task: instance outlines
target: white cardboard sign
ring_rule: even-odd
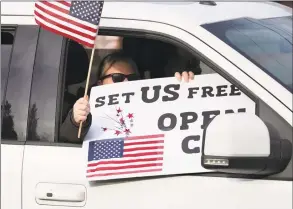
[[[83,148],[86,158],[86,176],[89,181],[161,175],[208,172],[201,165],[201,153],[203,126],[215,115],[241,111],[255,113],[255,103],[237,88],[217,74],[197,75],[194,80],[187,83],[178,81],[174,78],[150,79],[93,87],[90,96],[91,113],[93,118],[91,127],[83,144]]]

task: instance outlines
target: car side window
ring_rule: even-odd
[[[182,47],[169,43],[155,39],[151,39],[131,37],[123,37],[123,50],[130,54],[137,64],[140,70],[142,75],[146,75],[145,79],[146,78],[152,78],[169,77],[174,76],[175,72],[192,71],[195,75],[215,73],[213,69],[208,66],[201,60],[189,51]]]
[[[14,34],[15,36],[14,30],[8,30],[2,29],[1,36],[1,102],[2,104],[5,98],[5,97],[7,82],[9,73],[10,65],[11,53],[13,48],[14,38]]]
[[[12,140],[25,141],[26,139],[27,125],[28,109],[32,76],[34,65],[35,55],[38,37],[38,27],[30,25],[20,25],[15,32],[13,44],[13,50],[11,51],[11,55],[9,67],[9,71],[8,78],[6,86],[6,91],[5,98],[2,110],[3,114],[1,134],[1,138],[7,140]]]
[[[176,47],[172,55],[168,56],[168,60],[167,64],[164,68],[167,76],[172,76],[176,73],[174,72],[192,71],[195,75],[208,74],[216,73],[213,69],[208,66],[202,61],[197,57],[196,57],[191,53],[185,49],[183,48]]]
[[[60,133],[61,126],[67,116],[69,111],[77,100],[84,95],[86,81],[91,50],[78,43],[46,31],[41,29],[40,32],[32,84],[29,110],[28,129],[28,139],[27,143],[44,142],[55,142],[68,144],[65,146],[75,146],[74,143],[68,143],[62,140]],[[155,39],[138,38],[134,35],[125,37],[121,34],[118,38],[111,38],[104,37],[100,39],[99,45],[96,49],[94,63],[92,70],[90,86],[94,85],[97,81],[96,75],[98,70],[98,66],[103,57],[115,50],[119,49],[131,56],[138,66],[143,79],[169,77],[173,77],[175,72],[192,71],[195,75],[215,73],[217,72],[199,57],[179,45]],[[107,41],[111,40],[115,40],[120,43],[108,45],[115,45],[115,47],[105,49],[101,41]],[[78,146],[82,145],[79,142]],[[112,36],[107,34],[108,37]]]
[[[59,114],[59,107],[62,105],[57,100],[59,93],[58,89],[61,89],[62,81],[62,76],[63,71],[60,71],[61,66],[63,66],[62,59],[63,61],[62,47],[64,42],[64,38],[41,28],[40,30],[37,48],[31,87],[31,95],[29,103],[27,139],[27,143],[34,141],[53,142],[55,137],[55,124],[58,124],[59,117],[55,115],[55,111],[58,116]]]
[[[176,72],[191,71],[196,75],[217,73],[217,72],[197,56],[181,46],[155,39],[138,38],[134,36],[121,36],[115,39],[108,35],[107,36],[99,39],[99,45],[96,47],[94,64],[92,68],[90,89],[97,81],[96,77],[100,62],[104,56],[114,50],[122,50],[127,54],[135,61],[142,76],[142,79],[149,79],[167,77],[173,77]],[[62,108],[62,115],[59,115],[61,123],[65,121],[65,119],[68,115],[69,111],[73,106],[76,101],[84,95],[85,87],[85,80],[86,80],[91,50],[77,43],[70,41],[68,50],[64,58],[66,61],[66,65],[62,69],[66,71],[65,76],[64,85],[62,90],[63,94],[63,98],[59,98],[63,104],[60,108]],[[66,134],[68,124],[59,127],[59,136],[54,140],[57,142],[68,143],[64,139],[72,136],[71,133]],[[102,42],[105,41],[114,40],[118,42],[124,42],[121,44],[107,44],[115,46],[106,50]],[[78,59],[74,58],[78,55]],[[74,129],[75,124],[72,124]]]

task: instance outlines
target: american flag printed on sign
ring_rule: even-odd
[[[88,47],[93,48],[95,40],[97,35],[99,24],[104,2],[102,1],[73,1],[61,0],[59,1],[39,1],[35,3],[35,11],[34,9],[35,19],[36,23],[42,27],[52,32],[63,36],[78,42]]]
[[[159,135],[154,135],[136,136],[121,138],[101,140],[90,141],[89,144],[88,154],[87,175],[87,179],[110,176],[114,178],[127,174],[136,174],[143,173],[158,172],[162,171],[163,167],[164,141],[164,134],[157,134]]]

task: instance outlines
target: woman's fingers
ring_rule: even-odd
[[[183,79],[183,81],[188,82],[191,80],[194,80],[194,73],[190,71],[188,72],[185,71],[181,74],[178,72],[175,73],[175,76],[179,82],[180,81]]]
[[[90,107],[91,106],[87,105],[81,104],[83,105],[79,105],[75,108],[78,110],[85,111],[89,112],[90,111]]]
[[[194,73],[190,71],[189,71],[188,75],[189,73],[189,78],[190,80],[194,80]]]
[[[178,81],[181,81],[181,76],[179,72],[177,72],[176,71],[175,76]]]
[[[77,123],[84,122],[87,118],[88,115],[90,111],[90,106],[88,101],[88,97],[84,98],[81,98],[75,102],[77,103],[74,104],[73,111],[74,121]]]
[[[86,105],[89,104],[88,100],[85,98],[81,98],[78,100],[77,101],[78,104],[82,104]]]
[[[188,82],[189,80],[189,76],[187,72],[185,70],[182,74],[182,76],[185,82]]]
[[[87,118],[86,116],[77,116],[75,120],[76,123],[85,122]]]

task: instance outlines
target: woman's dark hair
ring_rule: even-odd
[[[110,67],[114,64],[118,62],[123,62],[129,64],[132,69],[135,73],[139,75],[139,71],[137,66],[133,59],[122,51],[117,51],[115,52],[110,54],[104,57],[99,66],[97,74],[97,79],[99,80]]]

